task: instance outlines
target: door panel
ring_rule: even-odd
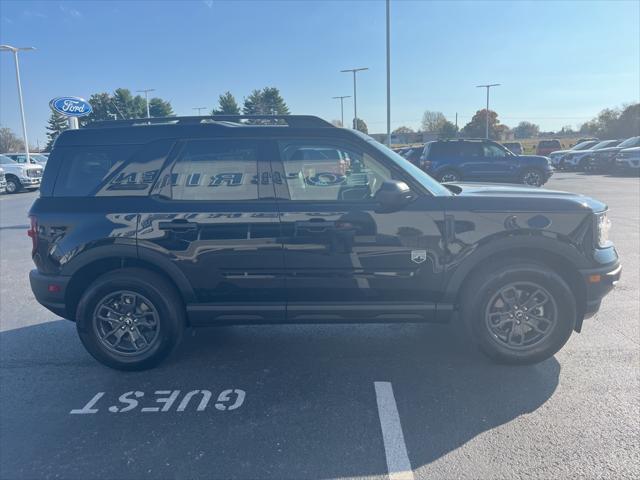
[[[156,192],[160,194],[150,197],[141,215],[138,231],[138,247],[154,249],[163,253],[182,271],[194,290],[197,304],[186,307],[196,320],[247,321],[283,320],[285,305],[282,245],[280,239],[280,225],[273,187],[270,181],[270,167],[266,157],[267,143],[258,141],[206,140],[184,142],[173,164],[163,172]]]
[[[279,143],[283,163],[273,163],[274,179],[283,178],[278,186],[280,216],[284,249],[288,300],[287,314],[289,321],[345,321],[364,317],[370,321],[423,319],[432,315],[441,280],[443,210],[437,198],[422,196],[399,212],[378,213],[373,197],[383,181],[398,176],[371,153],[366,153],[357,147],[322,141],[304,144],[292,141]],[[323,158],[315,158],[323,151]]]

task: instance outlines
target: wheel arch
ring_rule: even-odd
[[[133,255],[116,255],[104,256],[84,263],[73,272],[65,293],[65,302],[68,314],[75,319],[77,307],[81,297],[88,286],[99,277],[106,273],[125,268],[142,268],[158,274],[166,280],[175,288],[185,305],[194,301],[195,295],[191,285],[179,269],[161,256],[150,254],[143,258]],[[155,258],[157,256],[161,259]]]
[[[529,247],[514,247],[491,253],[478,258],[472,263],[465,265],[463,275],[454,276],[449,282],[447,289],[449,298],[459,307],[462,297],[465,293],[466,288],[471,284],[474,277],[484,270],[489,269],[491,265],[499,261],[502,262],[510,260],[517,261],[527,261],[541,265],[551,270],[562,278],[567,283],[574,295],[576,303],[577,316],[575,326],[575,330],[579,332],[585,312],[587,294],[586,286],[577,266],[564,256],[544,248]]]

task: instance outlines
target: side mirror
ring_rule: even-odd
[[[375,210],[379,213],[387,213],[399,210],[404,206],[411,202],[415,197],[406,183],[402,181],[394,180],[388,180],[383,183],[381,187],[376,193],[374,199],[380,206]]]

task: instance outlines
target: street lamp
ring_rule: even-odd
[[[148,93],[151,92],[155,91],[155,89],[141,89],[143,90],[138,90],[135,92],[140,93],[144,92],[145,95],[146,105],[147,118],[150,118],[149,101],[148,97]]]
[[[502,84],[489,84],[485,85],[479,85],[475,87],[478,88],[486,88],[486,134],[485,132],[486,139],[489,139],[489,89],[492,87],[496,86],[500,86]]]
[[[333,99],[340,99],[341,111],[341,123],[344,128],[344,119],[343,100],[346,98],[351,98],[351,96],[334,96]]]
[[[7,51],[12,52],[14,56],[16,76],[17,81],[19,101],[21,116],[23,135],[23,139],[25,146],[26,161],[28,166],[30,163],[30,155],[27,135],[26,122],[24,110],[22,90],[19,69],[18,51],[24,51],[35,50],[35,47],[15,47],[7,45],[0,45],[0,51]]]
[[[357,68],[341,70],[344,73],[349,72],[353,72],[353,80],[354,92],[353,96],[354,100],[354,119],[353,128],[357,130],[357,94],[356,77],[356,73],[360,71],[368,70],[368,67],[360,67],[362,68]]]
[[[198,116],[201,116],[201,111],[203,110],[207,110],[207,107],[193,107],[193,109],[198,111]]]

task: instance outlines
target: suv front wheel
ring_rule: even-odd
[[[183,304],[175,289],[160,275],[143,269],[129,268],[107,273],[92,283],[83,295],[78,306],[76,318],[77,329],[82,342],[91,355],[100,362],[110,367],[123,370],[142,370],[154,367],[167,357],[180,340],[185,324],[185,314]]]
[[[540,170],[536,169],[527,169],[522,173],[521,178],[521,182],[526,185],[530,186],[541,187],[544,183],[544,174]]]
[[[566,343],[572,332],[576,317],[576,303],[571,289],[561,277],[548,267],[524,261],[512,261],[497,265],[476,275],[464,293],[462,301],[462,316],[469,328],[474,340],[485,354],[500,362],[514,364],[530,364],[542,361],[552,356]]]

